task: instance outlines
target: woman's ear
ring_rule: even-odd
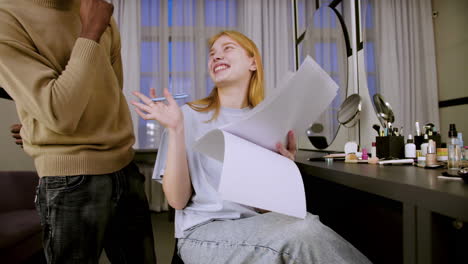
[[[252,59],[251,66],[250,64],[249,70],[252,71],[256,71],[257,69],[256,63],[255,59]]]

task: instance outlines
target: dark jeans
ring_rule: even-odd
[[[44,249],[48,263],[98,263],[104,247],[107,256],[112,263],[156,263],[152,228],[149,208],[144,189],[145,178],[138,170],[137,166],[132,163],[123,169],[114,173],[102,175],[90,175],[45,177],[41,178],[37,190],[36,206],[41,218],[44,233],[43,238]]]

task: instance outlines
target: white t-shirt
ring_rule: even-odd
[[[222,200],[217,190],[219,185],[222,168],[222,163],[205,155],[198,152],[194,151],[192,147],[196,140],[211,130],[240,119],[251,110],[250,108],[236,109],[221,107],[219,115],[214,121],[207,122],[213,116],[213,111],[202,113],[192,109],[187,105],[183,105],[182,110],[184,117],[185,137],[188,166],[193,188],[193,194],[191,199],[183,210],[176,210],[175,221],[175,237],[180,238],[186,236],[186,231],[196,226],[213,220],[234,219],[249,217],[258,213],[251,207],[228,201]],[[167,155],[168,137],[167,130],[164,130],[159,147],[155,166],[153,174],[153,179],[161,183],[166,164]]]

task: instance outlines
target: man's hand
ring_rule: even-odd
[[[277,151],[282,155],[294,161],[297,150],[296,137],[295,139],[294,131],[290,130],[288,133],[287,138],[288,138],[287,147],[283,146],[282,143],[278,142],[276,145]]]
[[[22,148],[23,143],[22,138],[20,134],[20,129],[21,131],[22,125],[20,124],[13,124],[11,127],[11,129],[12,137],[15,138],[15,142],[17,145],[21,145]]]
[[[108,26],[114,9],[113,5],[103,0],[81,0],[80,12],[80,16],[82,25],[82,29],[80,37],[87,38],[99,42],[100,38]]]

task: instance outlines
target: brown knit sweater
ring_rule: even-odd
[[[134,137],[131,119],[127,103],[122,92],[122,66],[120,52],[120,35],[113,20],[101,38],[99,43],[79,37],[81,26],[79,12],[80,0],[0,0],[0,84],[15,101],[19,117],[23,126],[21,130],[25,151],[34,158],[36,167],[40,176],[64,176],[85,174],[89,175],[111,173],[124,167],[132,160]]]

